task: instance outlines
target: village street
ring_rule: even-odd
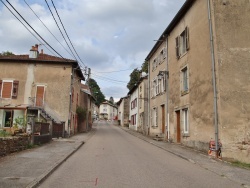
[[[76,152],[66,161],[49,177],[38,187],[42,188],[49,187],[109,187],[221,187],[242,187],[240,182],[224,175],[220,175],[221,172],[215,173],[212,169],[208,169],[192,160],[187,160],[183,157],[177,156],[171,153],[152,143],[146,141],[128,133],[117,126],[113,125],[112,122],[100,121],[95,125],[96,131],[94,135]],[[219,162],[210,162],[212,165],[211,167],[215,169],[218,168],[225,169],[227,165]],[[208,157],[196,154],[211,161]],[[231,169],[228,166],[228,173]],[[214,164],[218,167],[213,167]],[[234,171],[237,172],[237,167]]]

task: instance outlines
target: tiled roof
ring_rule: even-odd
[[[0,56],[0,60],[9,60],[13,61],[15,60],[19,60],[23,61],[21,60],[36,61],[42,61],[63,62],[77,62],[74,60],[66,59],[59,57],[54,56],[46,54],[39,54],[37,58],[29,58],[29,55],[12,55],[4,56]]]

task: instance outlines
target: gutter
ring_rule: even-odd
[[[215,137],[216,155],[217,158],[218,156],[218,147],[219,149],[218,142],[218,133],[219,135],[218,126],[218,106],[217,91],[216,80],[215,63],[214,46],[213,29],[212,24],[211,13],[211,9],[210,0],[207,0],[208,10],[208,14],[210,34],[210,43],[212,66],[212,76],[213,86],[214,104],[214,121]]]

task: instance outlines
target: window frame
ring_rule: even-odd
[[[183,126],[183,130],[184,136],[188,136],[189,134],[189,109],[188,108],[184,108],[183,110],[182,108],[182,116]]]
[[[181,95],[184,95],[188,93],[189,91],[189,73],[188,68],[186,65],[185,67],[181,69]]]
[[[190,28],[186,27],[185,28],[181,33],[180,35],[176,37],[175,42],[176,40],[176,47],[175,45],[176,51],[176,55],[177,59],[181,58],[184,54],[185,55],[190,48],[189,37],[189,29]]]

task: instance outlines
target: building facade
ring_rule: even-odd
[[[224,158],[250,163],[250,127],[249,120],[250,102],[248,92],[250,86],[248,81],[250,69],[248,60],[250,56],[247,49],[250,45],[250,40],[246,40],[249,35],[248,29],[250,25],[248,21],[249,16],[250,2],[246,1],[230,0],[187,0],[169,25],[163,33],[149,54],[146,59],[150,62],[150,88],[154,90],[153,78],[157,75],[154,71],[154,56],[162,50],[163,46],[167,46],[167,57],[162,70],[166,69],[169,76],[166,80],[166,95],[167,99],[166,104],[169,115],[166,128],[169,130],[169,140],[204,151],[208,150],[210,139],[223,143],[222,154]],[[154,108],[154,94],[158,94],[157,89],[151,96],[150,109]],[[155,121],[152,121],[151,127],[155,126]],[[151,119],[156,118],[152,114]],[[244,28],[239,26],[244,24]]]
[[[127,127],[129,126],[129,105],[130,107],[129,102],[129,97],[125,97],[121,98],[117,103],[118,107],[118,120],[120,123],[120,125],[124,127],[124,126]]]
[[[99,117],[100,119],[111,120],[115,120],[117,117],[117,108],[116,106],[112,104],[107,101],[106,101],[102,103],[101,102],[99,109]]]
[[[31,114],[35,115],[35,121],[50,121],[56,123],[64,123],[64,129],[69,135],[74,134],[77,124],[76,111],[76,107],[79,101],[80,87],[80,82],[85,79],[76,61],[61,58],[44,54],[42,50],[39,55],[38,44],[30,49],[30,55],[20,55],[0,56],[0,128],[5,128],[12,127],[16,117],[20,117],[27,118]]]

